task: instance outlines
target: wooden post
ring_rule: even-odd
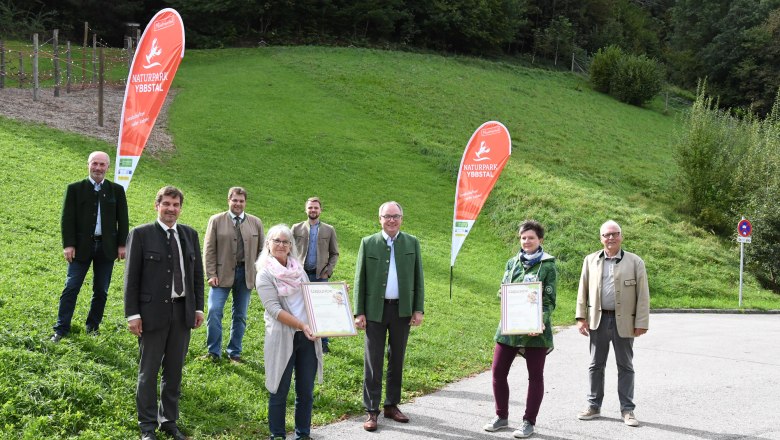
[[[72,79],[71,75],[72,59],[71,45],[70,41],[67,41],[66,64],[66,93],[70,93],[71,89],[71,83]]]
[[[39,46],[38,39],[38,35],[36,32],[33,36],[33,93],[33,100],[38,102],[39,98],[38,96],[39,86],[38,56]]]
[[[82,87],[86,80],[86,51],[88,40],[88,22],[84,21],[84,36],[82,50]]]
[[[6,73],[5,64],[5,53],[4,44],[3,40],[0,40],[0,89],[3,89],[5,84],[5,77]]]
[[[92,36],[92,76],[91,83],[95,83],[97,75],[97,51],[96,38],[96,34],[93,33]]]
[[[60,74],[59,63],[58,40],[58,29],[53,29],[53,52],[54,74],[54,97],[60,97]]]
[[[133,41],[132,37],[126,37],[125,40],[127,50],[128,58],[128,69],[131,67],[133,58]]]
[[[24,71],[23,54],[21,50],[19,52],[19,88],[23,88],[24,75]]]
[[[104,56],[103,47],[100,47],[99,52],[99,59],[98,100],[98,125],[103,128],[104,116],[103,112],[104,90]]]
[[[572,74],[574,72],[575,62],[575,55],[573,51],[572,53],[571,70]]]

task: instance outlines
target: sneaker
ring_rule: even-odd
[[[600,408],[592,407],[594,406],[590,406],[576,415],[579,420],[589,420],[600,417]]]
[[[622,414],[623,420],[626,426],[635,427],[639,426],[639,423],[635,417],[633,411],[623,411]]]
[[[241,356],[229,356],[229,359],[232,364],[243,364],[244,362]]]
[[[523,423],[520,429],[514,431],[513,437],[518,438],[526,438],[531,436],[534,432],[534,425],[527,421],[528,420],[523,420]]]
[[[482,427],[486,431],[493,432],[508,427],[508,419],[504,419],[497,416],[493,420]]]

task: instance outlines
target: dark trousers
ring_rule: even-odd
[[[313,406],[313,389],[318,366],[318,362],[314,343],[306,338],[300,330],[294,333],[293,351],[281,379],[276,393],[271,393],[268,405],[268,411],[269,429],[273,438],[286,436],[285,419],[287,398],[291,384],[293,372],[295,373],[295,407],[294,414],[296,439],[309,436],[311,427],[311,421]]]
[[[536,420],[544,394],[544,367],[548,348],[540,347],[528,347],[523,350],[529,381],[527,392],[525,413],[523,419],[535,426]],[[520,348],[497,343],[494,352],[492,368],[492,383],[495,402],[496,415],[503,419],[507,419],[509,414],[509,393],[508,375],[512,364],[518,353]]]
[[[387,355],[388,359],[387,368],[386,386],[384,406],[397,405],[401,399],[402,378],[405,352],[409,334],[411,317],[399,317],[397,304],[389,304],[385,303],[383,311],[382,322],[366,321],[363,399],[365,408],[369,412],[379,412],[379,404],[382,392],[383,362],[387,343]]]
[[[136,399],[139,428],[143,431],[150,431],[165,424],[175,423],[179,417],[179,408],[178,404],[181,392],[182,371],[189,344],[191,331],[186,324],[185,313],[185,301],[174,303],[162,303],[158,306],[170,308],[171,318],[168,326],[149,331],[144,330],[139,340],[140,357]],[[161,368],[160,394],[158,407],[157,382],[158,374]]]
[[[89,260],[85,262],[74,260],[69,264],[64,288],[59,299],[59,307],[57,321],[53,328],[56,333],[64,336],[70,332],[72,319],[76,305],[78,295],[90,266],[93,266],[93,294],[89,311],[86,322],[86,329],[91,330],[97,330],[102,320],[113,269],[114,261],[106,259],[102,247],[102,243],[98,241],[94,243]]]

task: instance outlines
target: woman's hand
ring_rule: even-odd
[[[542,333],[529,333],[529,336],[534,337],[538,336]],[[545,324],[543,322],[542,331],[543,333],[546,328]]]
[[[314,335],[311,329],[308,324],[303,324],[303,326],[301,330],[306,338],[310,340],[310,341],[314,341],[318,338],[314,336]]]

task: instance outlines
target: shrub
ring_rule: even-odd
[[[723,237],[733,239],[737,223],[743,215],[751,221],[754,227],[752,243],[746,247],[749,265],[764,286],[780,292],[780,206],[776,203],[780,196],[780,90],[770,114],[762,120],[750,113],[738,118],[731,111],[719,109],[716,101],[705,95],[704,86],[700,86],[687,120],[687,129],[679,138],[676,156],[679,172],[678,179],[681,197],[681,208],[692,216],[697,224],[716,232]]]
[[[598,50],[594,57],[590,67],[590,80],[596,90],[603,93],[609,93],[613,75],[616,71],[620,61],[625,55],[621,48],[617,46],[612,45]]]
[[[591,65],[590,74],[591,82],[596,90],[604,93],[608,93],[620,101],[639,106],[654,97],[662,88],[664,73],[662,67],[658,62],[643,55],[638,56],[624,53],[618,46],[608,46],[607,48],[601,49],[597,52]]]
[[[610,86],[610,94],[619,100],[633,105],[640,106],[660,92],[663,82],[663,70],[658,62],[643,55],[638,56],[630,55],[624,55],[618,64],[616,70],[612,76]]]

